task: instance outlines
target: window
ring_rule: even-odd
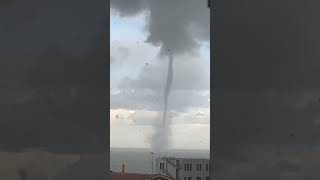
[[[192,180],[192,177],[184,177],[184,180]]]
[[[192,171],[192,164],[184,164],[184,171]]]
[[[209,171],[209,164],[206,164],[206,171]]]
[[[210,177],[208,176],[207,175],[206,180],[210,180]]]
[[[201,177],[196,177],[196,180],[201,180]]]
[[[196,171],[201,171],[202,169],[202,164],[197,164],[196,167]]]
[[[165,164],[164,163],[160,163],[160,170],[164,170],[164,166]]]

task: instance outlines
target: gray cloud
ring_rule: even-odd
[[[112,56],[110,56],[110,63],[112,64],[115,60],[116,59]]]
[[[132,2],[128,0],[111,0],[111,8],[117,10],[120,14],[129,16],[141,12],[143,9],[148,11],[147,25],[146,29],[148,30],[149,34],[147,42],[157,46],[161,46],[161,53],[166,54],[167,50],[170,49],[176,54],[178,54],[193,51],[198,47],[197,39],[201,39],[207,41],[209,40],[209,11],[206,0],[195,1],[191,0],[177,1],[164,0],[160,1],[143,1],[143,0]]]
[[[130,49],[126,47],[121,46],[117,48],[117,49],[122,56],[123,60],[124,59],[128,57],[130,53]]]
[[[161,111],[136,110],[116,109],[111,109],[112,115],[110,118],[116,123],[114,124],[126,125],[128,124],[136,126],[151,126],[155,125],[160,124],[161,115]],[[173,125],[199,124],[208,125],[209,127],[210,119],[210,112],[209,108],[199,108],[197,109],[193,108],[189,108],[182,112],[172,111],[168,112],[168,118],[173,120],[172,121]],[[198,115],[201,114],[201,116]]]
[[[153,126],[157,121],[158,123],[161,117],[160,112],[155,111],[143,112],[138,112],[140,111],[133,113],[128,117],[133,120],[134,124],[134,125],[143,126]]]
[[[163,107],[161,103],[162,97],[157,93],[153,91],[149,90],[141,90],[132,92],[128,91],[127,92],[123,91],[117,94],[110,95],[110,102],[111,108],[118,108],[137,109],[158,110],[162,110]],[[170,96],[169,105],[170,110],[179,111],[184,111],[188,108],[193,107],[208,107],[210,104],[209,100],[209,95],[202,95],[194,91],[188,91],[178,90],[173,92]]]
[[[119,12],[121,16],[131,16],[135,15],[139,13],[147,8],[148,8],[149,2],[149,0],[137,0],[133,1],[127,0],[111,0],[110,3],[111,8],[119,10],[118,12]]]
[[[173,90],[209,90],[210,86],[210,75],[209,62],[205,60],[193,57],[189,57],[181,56],[182,57],[177,57],[174,63],[175,69],[172,87]],[[151,66],[144,66],[138,78],[136,79],[132,79],[128,78],[123,80],[119,86],[120,89],[124,89],[133,88],[137,90],[145,89],[149,89],[158,92],[162,92],[164,88],[165,82],[165,77],[163,73],[167,71],[167,64],[162,60]]]
[[[209,92],[209,80],[210,76],[208,66],[209,62],[205,60],[181,56],[183,57],[176,58],[175,65],[176,65],[175,74],[173,81],[172,90],[169,101],[169,108],[173,110],[182,111],[190,107],[209,107],[209,93],[203,94],[200,92]],[[148,65],[145,65],[137,78],[130,78],[128,77],[122,80],[119,85],[120,94],[111,95],[111,107],[141,108],[146,108],[152,110],[159,110],[163,107],[162,102],[162,94],[164,89],[165,79],[163,75],[167,67],[165,62],[160,60]]]

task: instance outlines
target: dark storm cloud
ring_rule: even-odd
[[[111,8],[119,10],[118,12],[119,12],[121,16],[131,16],[135,15],[139,13],[147,8],[148,8],[149,2],[148,0],[137,0],[133,1],[127,0],[111,0],[110,2]]]
[[[144,1],[142,0],[133,2],[129,0],[111,0],[111,7],[118,11],[120,14],[130,16],[138,13],[144,10],[148,11],[147,25],[146,29],[148,30],[149,34],[147,42],[157,46],[161,46],[161,54],[167,54],[167,49],[171,49],[173,53],[178,54],[190,51],[195,51],[199,44],[197,40],[201,39],[202,40],[209,41],[209,11],[207,7],[207,1],[203,0],[195,1],[191,0],[177,1],[164,0],[160,1]]]
[[[197,28],[206,33],[201,33],[201,37],[208,37],[203,40],[209,41],[209,11],[206,7],[206,1],[203,0],[199,1],[185,0],[187,1],[171,1],[167,0],[165,1],[151,1],[150,8],[150,15],[148,23],[148,27],[150,34],[147,41],[155,45],[161,45],[161,52],[166,53],[168,48],[175,54],[183,53],[188,51],[192,51],[198,46],[198,42],[196,40],[197,36],[194,37],[192,33],[193,27],[197,27]]]
[[[8,2],[5,6],[1,6],[0,41],[1,52],[0,79],[1,92],[0,101],[0,135],[0,149],[19,150],[26,148],[43,148],[50,151],[65,152],[83,152],[104,151],[105,129],[107,127],[105,111],[106,101],[106,73],[107,61],[105,51],[105,28],[106,1],[102,0],[96,0],[89,3],[85,1],[53,1],[49,0],[41,1],[34,0],[26,2],[18,0]]]
[[[303,145],[303,152],[312,145],[318,145],[319,135],[319,130],[313,123],[319,116],[320,105],[318,100],[319,96],[320,64],[318,60],[320,55],[317,49],[320,42],[319,33],[320,27],[315,19],[319,14],[315,7],[319,6],[319,2],[311,1],[302,2],[285,0],[277,1],[262,1],[250,0],[242,1],[229,0],[216,3],[220,10],[216,12],[214,33],[216,57],[214,68],[214,127],[213,132],[217,159],[236,158],[231,156],[237,154],[248,152],[246,148],[251,144],[258,144],[251,147],[252,152],[262,144],[277,147],[277,143],[293,147],[297,145]]]

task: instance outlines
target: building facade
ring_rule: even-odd
[[[208,180],[211,178],[209,177],[210,171],[210,160],[208,159],[202,159],[180,158],[166,157],[162,157],[160,158],[156,158],[156,173],[162,174],[174,178],[172,179],[183,180]]]

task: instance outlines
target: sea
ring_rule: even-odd
[[[174,149],[168,150],[165,154],[159,155],[152,154],[152,152],[148,149],[126,148],[110,148],[110,171],[120,172],[124,163],[125,167],[125,171],[133,173],[151,173],[152,171],[152,159],[158,156],[162,156],[182,158],[189,158],[210,159],[210,150],[201,150],[179,149]]]

